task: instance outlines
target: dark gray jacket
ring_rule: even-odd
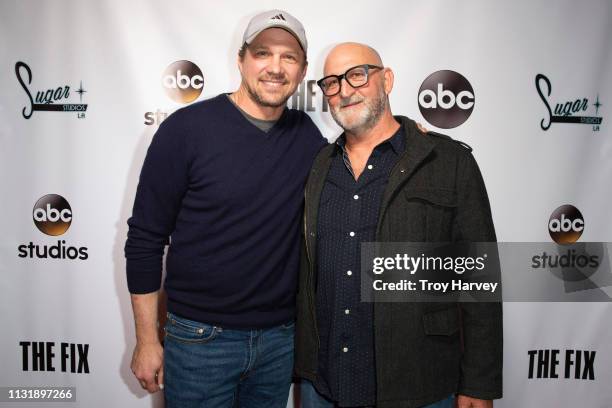
[[[378,408],[420,407],[457,393],[483,399],[502,398],[502,309],[500,303],[374,303],[375,352]],[[415,122],[405,117],[397,116],[406,131],[406,150],[391,173],[382,200],[377,229],[377,242],[453,242],[457,241],[494,242],[496,238],[484,182],[470,149],[444,135],[424,135],[418,132]],[[319,342],[315,308],[316,266],[316,236],[319,201],[335,148],[333,144],[322,149],[316,158],[307,183],[305,192],[304,241],[297,299],[297,316],[295,344],[295,368],[297,376],[314,381],[317,375]]]

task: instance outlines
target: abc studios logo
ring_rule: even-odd
[[[582,234],[584,229],[584,220],[580,211],[576,207],[569,205],[563,205],[554,210],[550,217],[548,225],[549,233],[552,239],[559,244],[570,244],[576,242]]]
[[[167,67],[164,72],[162,78],[162,84],[167,95],[176,102],[181,103],[190,103],[199,97],[202,91],[204,84],[204,80],[202,72],[198,66],[190,61],[186,60],[181,60],[174,62]]]
[[[466,78],[457,72],[449,70],[440,70],[427,77],[423,82],[420,88],[418,96],[418,102],[420,111],[423,116],[428,122],[437,127],[445,129],[453,128],[458,126],[465,122],[470,116],[473,110],[475,102],[475,98],[473,88]]]
[[[70,226],[72,221],[72,210],[67,200],[61,196],[56,194],[49,194],[42,197],[35,203],[33,211],[33,220],[37,228],[46,235],[55,236],[64,234]]]

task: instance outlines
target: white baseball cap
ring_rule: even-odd
[[[304,26],[294,17],[285,11],[275,9],[258,14],[251,19],[243,35],[243,43],[250,44],[258,34],[267,29],[275,27],[284,29],[292,34],[297,39],[305,54],[307,51],[307,41]]]

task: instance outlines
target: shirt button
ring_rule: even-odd
[[[343,347],[342,351],[345,353],[348,352],[348,347]]]
[[[350,270],[349,270],[345,273],[349,276],[353,275],[352,274],[352,271]]]
[[[373,168],[373,165],[370,164],[366,167],[370,170],[374,169]]]
[[[348,234],[352,237],[356,236],[355,235],[355,232],[352,231]]]
[[[350,312],[350,310],[349,309],[345,309],[345,311],[344,311],[347,316]]]
[[[359,197],[358,195],[354,195],[353,197],[356,201],[357,199],[358,201]]]

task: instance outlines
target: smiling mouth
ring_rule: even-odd
[[[350,108],[359,104],[363,102],[361,101],[354,101],[356,102],[352,102],[345,105],[341,106],[341,109]]]
[[[272,86],[276,87],[281,86],[285,84],[285,81],[264,80],[261,80],[265,85]]]

